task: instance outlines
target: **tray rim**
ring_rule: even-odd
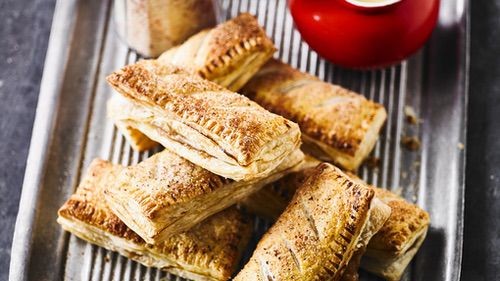
[[[72,27],[71,21],[66,15],[70,15],[78,8],[77,1],[57,0],[54,11],[49,40],[36,110],[29,151],[27,159],[19,206],[35,206],[40,192],[40,183],[45,173],[48,154],[55,122],[51,109],[57,107],[58,98],[61,94],[60,89],[64,80],[58,79],[60,73],[64,73],[68,57],[68,44],[71,40],[70,36],[65,36]],[[467,146],[466,139],[468,116],[470,49],[470,0],[461,0],[459,4],[464,10],[457,24],[462,30],[457,34],[463,37],[462,42],[463,46],[457,53],[461,56],[457,59],[462,60],[460,71],[464,78],[463,81],[459,81],[461,85],[463,102],[462,128],[460,133],[464,146],[460,159],[459,172],[459,188],[458,193],[459,199],[457,212],[461,215],[457,222],[457,233],[456,237],[458,251],[454,262],[459,268],[456,272],[456,280],[460,280],[462,263],[464,219],[466,154]],[[36,208],[19,208],[12,243],[9,273],[9,280],[27,280],[26,273],[29,267],[29,259],[32,247],[32,231],[33,223],[36,218]]]
[[[461,199],[459,211],[461,219],[457,223],[457,235],[460,241],[457,246],[459,250],[456,262],[460,267],[457,272],[456,280],[461,280],[464,242],[465,207],[465,192],[467,152],[467,135],[469,99],[470,51],[470,43],[471,35],[470,37],[471,23],[470,0],[462,0],[463,6],[465,10],[461,21],[463,21],[464,33],[463,68],[464,74],[463,88],[464,108],[462,130],[461,135],[464,146],[462,154],[461,172],[462,176],[460,177],[459,194]]]
[[[23,182],[19,206],[34,206],[39,196],[40,190],[40,183],[44,174],[53,130],[55,123],[55,116],[50,112],[51,108],[56,107],[63,81],[58,79],[60,73],[64,72],[68,56],[68,45],[71,40],[71,36],[64,36],[73,26],[67,22],[67,16],[77,9],[77,1],[65,1],[57,0],[55,5],[49,40],[44,65],[34,122]],[[27,280],[26,272],[29,267],[29,258],[32,246],[32,229],[36,214],[36,208],[19,208],[12,243],[9,273],[9,280]]]

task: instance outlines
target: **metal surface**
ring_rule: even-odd
[[[500,276],[500,170],[500,127],[498,123],[500,104],[500,65],[500,1],[471,1],[471,39],[470,94],[468,114],[467,148],[466,176],[464,246],[463,255],[462,280],[484,281],[493,280],[498,280]]]
[[[464,176],[464,148],[466,119],[468,34],[467,1],[442,0],[439,25],[425,50],[399,65],[377,71],[356,71],[341,69],[323,61],[302,42],[286,9],[286,0],[234,1],[226,0],[222,3],[226,18],[235,15],[240,11],[249,11],[257,16],[279,48],[277,56],[302,70],[318,75],[322,79],[343,85],[385,105],[389,113],[387,124],[373,153],[374,157],[380,158],[380,164],[377,168],[362,167],[360,175],[372,183],[401,192],[407,199],[415,201],[432,215],[431,229],[425,242],[403,280],[459,280],[462,247]],[[127,165],[148,157],[152,153],[138,153],[132,150],[105,116],[105,101],[112,92],[103,79],[106,74],[138,58],[117,38],[111,19],[111,3],[107,1],[88,1],[64,0],[57,3],[39,100],[12,250],[10,280],[159,280],[162,276],[175,281],[175,277],[137,264],[116,254],[84,242],[62,231],[55,221],[57,210],[75,189],[81,174],[95,156]],[[418,136],[423,146],[417,151],[410,151],[399,145],[403,136]],[[404,106],[411,106],[424,122],[417,126],[405,122]],[[254,243],[268,225],[265,221],[257,220]],[[375,280],[368,274],[362,274],[363,280]]]

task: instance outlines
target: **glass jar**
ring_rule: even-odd
[[[192,35],[201,30],[215,25],[217,16],[219,10],[217,0],[114,0],[114,16],[116,28],[120,37],[133,49],[143,56],[148,57],[155,57],[172,47],[180,44]]]

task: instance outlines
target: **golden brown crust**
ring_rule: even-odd
[[[88,241],[119,252],[148,266],[155,266],[192,278],[200,280],[227,280],[236,266],[242,251],[248,240],[251,232],[251,223],[234,208],[230,208],[211,217],[187,231],[171,237],[158,245],[148,245],[116,216],[111,211],[102,198],[102,191],[114,181],[117,174],[124,168],[106,161],[97,159],[93,161],[76,192],[61,208],[58,213],[59,217],[58,221],[68,230]],[[126,241],[118,244],[114,241]],[[76,225],[78,229],[72,228]],[[111,239],[107,237],[111,235]]]
[[[317,166],[313,173],[298,190],[291,202],[279,219],[268,231],[261,240],[250,260],[234,280],[339,280],[352,255],[356,249],[362,231],[367,220],[371,201],[374,195],[373,191],[367,187],[352,181],[338,169],[328,163],[323,163]]]
[[[91,163],[85,176],[81,182],[77,190],[59,210],[58,215],[64,217],[71,217],[102,229],[114,235],[139,243],[143,241],[138,235],[131,230],[115,215],[110,211],[103,199],[103,187],[113,182],[124,167],[118,165],[114,165],[106,160],[96,159]]]
[[[259,52],[265,53],[267,59],[259,63],[254,72],[268,60],[276,50],[271,40],[267,37],[263,28],[259,26],[255,17],[247,13],[243,13],[237,17],[225,23],[218,26],[212,30],[210,40],[207,44],[206,55],[207,53],[205,68],[200,70],[200,74],[208,79],[220,73],[217,73],[217,68],[226,65],[230,59],[240,57],[245,53],[250,54],[250,53]]]
[[[371,250],[381,250],[386,251],[392,255],[399,255],[406,250],[409,242],[414,235],[423,229],[428,227],[430,220],[429,214],[418,206],[410,203],[390,191],[379,188],[374,188],[377,197],[390,206],[392,210],[391,215],[388,221],[371,240],[369,246]]]
[[[262,169],[269,172],[280,163],[283,157],[298,147],[300,143],[300,132],[296,124],[280,116],[270,113],[245,97],[223,89],[216,84],[185,73],[182,69],[169,65],[159,64],[154,61],[144,60],[115,72],[108,76],[108,82],[120,93],[135,103],[148,109],[155,117],[147,123],[152,126],[161,122],[162,129],[171,129],[173,125],[180,126],[186,131],[196,131],[213,150],[217,146],[217,153],[224,153],[226,158],[223,162],[234,161],[234,165],[246,166],[259,161],[264,157],[270,160]],[[193,142],[191,137],[183,136],[176,143],[184,142],[183,146],[196,149],[197,143]],[[192,157],[180,151],[180,155],[209,170],[213,168]],[[171,140],[181,132],[169,132]],[[215,157],[209,151],[201,151]],[[220,174],[231,179],[231,175]],[[244,175],[237,179],[248,178]],[[267,154],[268,151],[277,155]],[[169,123],[171,128],[165,128]],[[160,142],[165,145],[161,140],[153,139]],[[268,165],[273,160],[277,161]]]
[[[378,137],[378,133],[386,117],[386,112],[382,105],[369,101],[362,96],[339,86],[321,81],[316,77],[299,71],[279,61],[271,60],[256,74],[242,90],[243,93],[267,109],[298,123],[304,134],[304,141],[316,146],[339,164],[348,169],[356,169],[370,152]]]
[[[147,242],[153,244],[157,244],[174,234],[187,230],[211,215],[220,211],[234,204],[243,198],[256,191],[269,182],[274,181],[288,173],[296,166],[300,164],[303,158],[303,153],[299,149],[291,155],[272,173],[266,177],[258,180],[236,182],[216,175],[167,150],[165,150],[136,165],[125,168],[107,188],[104,192],[105,198],[110,209],[124,222]]]
[[[173,236],[157,246],[161,252],[173,254],[175,259],[194,264],[199,263],[208,268],[215,268],[223,274],[221,279],[227,280],[235,269],[248,241],[249,241],[252,228],[251,222],[233,207],[222,211],[218,213],[192,228],[186,232]]]
[[[224,23],[219,25],[213,29],[213,33],[209,43],[210,47],[208,53],[211,54],[207,57],[207,61],[213,61],[218,59],[224,55],[229,53],[233,48],[239,44],[242,44],[251,40],[255,40],[259,42],[259,47],[264,49],[270,47],[273,49],[273,44],[266,35],[264,30],[259,25],[256,18],[252,15],[248,13],[241,13],[240,15]]]

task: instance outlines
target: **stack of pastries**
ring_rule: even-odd
[[[359,267],[390,280],[398,280],[424,240],[429,224],[429,215],[417,206],[388,191],[367,184],[353,174],[373,148],[386,117],[385,107],[346,89],[322,81],[271,58],[276,49],[254,17],[248,14],[243,15],[192,36],[182,45],[172,48],[155,60],[143,60],[114,72],[106,78],[117,93],[108,102],[108,115],[135,150],[143,151],[160,144],[166,149],[137,164],[126,167],[98,159],[92,162],[76,191],[60,209],[57,220],[64,229],[87,241],[119,253],[147,266],[156,267],[193,280],[254,280],[357,280]],[[261,239],[246,265],[236,274],[240,258],[252,234],[252,219],[255,214],[276,221]]]

